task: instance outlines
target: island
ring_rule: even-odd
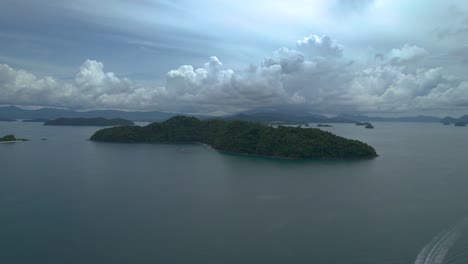
[[[25,139],[18,139],[13,135],[7,135],[5,136],[0,138],[0,143],[14,142],[27,141],[29,140]]]
[[[333,127],[331,125],[327,124],[317,124],[317,127]]]
[[[367,129],[374,129],[374,126],[372,124],[368,123],[365,127]]]
[[[39,118],[37,119],[26,119],[21,121],[24,122],[36,122],[40,123],[40,122],[44,123],[48,121],[50,119],[43,119]]]
[[[466,125],[466,123],[464,122],[457,122],[453,125],[456,126],[461,127],[465,127]]]
[[[370,123],[364,122],[358,122],[357,121],[356,126],[366,126]]]
[[[44,123],[44,125],[49,126],[104,126],[132,126],[135,124],[132,121],[120,118],[109,119],[103,118],[57,118],[59,119],[49,120]]]
[[[342,159],[347,158],[355,159],[362,158],[372,158],[378,156],[374,148],[360,141],[347,139],[316,128],[307,128],[278,126],[277,128],[257,123],[242,121],[229,121],[218,119],[200,120],[194,117],[180,116],[175,116],[163,122],[156,122],[143,127],[137,126],[124,126],[102,129],[96,132],[91,136],[90,141],[129,143],[201,143],[209,145],[216,150],[237,153],[286,158]]]
[[[11,122],[18,121],[16,119],[4,118],[0,118],[0,122]]]

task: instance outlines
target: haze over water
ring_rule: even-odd
[[[376,129],[370,130],[350,124],[336,124],[327,130],[342,136],[361,140],[375,147],[380,157],[370,160],[325,161],[273,159],[221,153],[200,145],[129,144],[96,143],[87,140],[98,127],[49,127],[38,123],[0,122],[0,135],[13,133],[19,138],[27,138],[32,141],[12,144],[0,144],[0,263],[265,263],[354,263],[358,264],[409,263],[466,263],[468,259],[468,233],[464,232],[468,208],[468,163],[468,129],[461,127],[445,126],[435,123],[424,124],[408,123],[374,123]]]

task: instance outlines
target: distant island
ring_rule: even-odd
[[[458,123],[464,123],[466,125],[468,122],[468,115],[465,115],[459,118],[447,117],[446,117],[441,120],[441,123],[446,124],[454,124],[454,125]]]
[[[354,124],[357,126],[365,126],[370,123],[362,122],[358,122]]]
[[[93,141],[129,143],[204,143],[216,150],[239,153],[274,157],[297,158],[370,158],[378,156],[374,148],[360,141],[347,139],[319,129],[311,128],[288,127],[280,126],[276,128],[261,124],[242,121],[227,121],[220,119],[200,120],[194,117],[177,116],[162,122],[156,122],[143,127],[137,126],[125,126],[102,129],[97,132],[89,139]]]
[[[327,124],[317,124],[317,127],[333,127],[331,125]]]
[[[11,122],[18,121],[16,119],[4,118],[0,118],[0,122]]]
[[[370,116],[362,115],[344,114],[340,114],[335,117],[339,117],[345,119],[351,120],[355,120],[359,122],[404,122],[429,123],[433,122],[436,123],[441,121],[441,118],[433,116],[414,116],[392,117],[388,117]]]
[[[455,126],[464,127],[466,126],[466,123],[464,122],[457,122],[453,125]]]
[[[57,118],[59,119],[49,120],[44,123],[44,125],[53,126],[133,126],[134,122],[125,119],[119,118],[110,119],[102,118]]]
[[[374,127],[371,123],[367,122],[358,122],[354,124],[357,126],[363,126],[368,129],[373,129]]]
[[[4,143],[9,142],[27,141],[29,140],[26,139],[18,139],[13,135],[7,135],[5,136],[0,138],[0,142]]]
[[[50,119],[43,119],[39,118],[37,119],[26,119],[21,121],[24,122],[40,122],[44,123],[48,121]]]
[[[14,106],[0,106],[0,118],[25,119],[42,119],[71,118],[94,118],[98,117],[111,118],[122,118],[134,121],[138,120],[141,121],[146,120],[154,122],[155,121],[161,121],[176,115],[176,113],[163,112],[157,111],[145,112],[137,111],[133,112],[129,111],[107,110],[76,111],[67,109],[53,108],[27,109],[24,109]]]
[[[308,111],[302,108],[286,107],[276,107],[274,108],[258,108],[223,116],[221,117],[227,120],[237,120],[262,123],[266,124],[291,125],[309,123],[344,123],[367,122],[438,122],[453,124],[457,122],[463,122],[468,123],[468,114],[458,118],[448,117],[442,118],[434,116],[421,116],[385,117],[360,115],[343,113],[333,116],[327,116]],[[45,119],[68,118],[94,118],[98,117],[111,118],[122,118],[134,121],[149,121],[147,122],[161,121],[177,115],[181,115],[184,113],[178,113],[155,111],[146,112],[138,111],[134,112],[128,111],[108,110],[77,111],[55,108],[25,109],[14,106],[0,106],[0,118],[9,119]],[[214,118],[214,116],[204,115],[196,115],[197,118],[204,119]]]
[[[224,116],[223,118],[230,121],[234,120],[267,124],[284,125],[306,124],[313,123],[354,123],[355,121],[348,119],[337,117],[329,117],[321,115],[312,114],[299,112],[295,113],[275,111],[271,110],[272,111],[251,111],[239,113],[231,116]]]

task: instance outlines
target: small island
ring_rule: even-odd
[[[276,128],[261,124],[242,121],[227,121],[219,119],[212,119],[202,121],[194,117],[176,116],[162,122],[156,122],[143,127],[137,126],[125,126],[101,129],[89,139],[93,141],[128,143],[204,143],[217,150],[229,152],[274,157],[293,158],[338,159],[351,158],[353,159],[378,157],[374,148],[360,141],[347,139],[319,129],[280,126]]]
[[[327,124],[317,124],[317,127],[333,127],[331,125]]]
[[[464,122],[457,122],[453,125],[456,126],[461,127],[465,127],[466,125],[466,123]]]
[[[368,123],[365,127],[367,129],[374,129],[374,126],[372,124]]]
[[[49,126],[132,126],[135,124],[132,121],[120,118],[109,119],[103,118],[57,118],[59,119],[49,120],[44,123],[44,125]]]
[[[16,142],[27,141],[29,140],[25,139],[18,139],[13,135],[7,135],[5,136],[0,138],[0,143]]]
[[[354,124],[358,126],[363,126],[368,129],[374,129],[374,127],[371,123],[367,122],[358,122]]]

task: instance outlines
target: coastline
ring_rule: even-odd
[[[293,160],[312,160],[310,161],[317,160],[370,160],[379,157],[378,153],[376,156],[372,157],[350,158],[343,157],[339,158],[333,158],[329,157],[321,158],[312,158],[292,157],[280,156],[255,154],[243,152],[230,151],[228,150],[217,149],[209,145],[205,144],[202,144],[208,146],[209,148],[219,152],[234,155],[246,156],[257,157],[274,159]]]
[[[28,140],[16,140],[14,141],[0,141],[0,144],[5,143],[11,143],[24,142]]]
[[[94,142],[102,143],[133,144],[167,144],[171,145],[184,144],[191,144],[200,145],[205,147],[216,151],[222,153],[236,155],[256,157],[275,159],[292,160],[370,160],[379,157],[378,155],[371,157],[364,157],[348,158],[344,157],[340,158],[312,158],[290,157],[283,156],[267,155],[255,154],[243,152],[239,152],[220,149],[214,147],[206,143],[193,141],[194,142],[150,142],[152,141],[144,142],[121,142],[103,141],[87,139]]]

